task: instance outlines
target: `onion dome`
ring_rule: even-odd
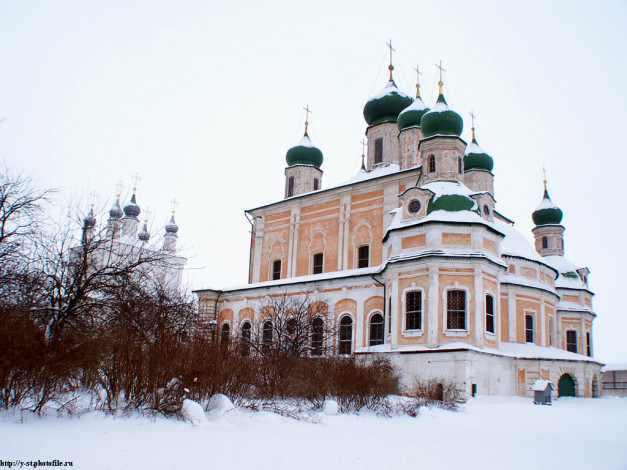
[[[150,233],[149,235],[147,224],[147,220],[146,220],[142,229],[139,233],[138,236],[139,240],[143,241],[144,242],[148,242],[150,238]]]
[[[460,115],[449,108],[443,94],[443,83],[441,80],[439,83],[440,90],[438,99],[432,109],[423,115],[420,126],[424,137],[429,137],[437,135],[441,135],[460,136],[463,129],[463,121]]]
[[[110,218],[113,219],[118,219],[122,218],[124,214],[120,205],[119,194],[115,202],[109,211]]]
[[[551,201],[546,185],[546,179],[544,182],[544,193],[543,198],[540,203],[532,214],[532,219],[536,226],[545,225],[559,225],[563,217],[563,213],[561,209]]]
[[[309,137],[306,129],[305,133],[299,142],[288,150],[286,154],[286,161],[288,166],[301,165],[309,165],[319,169],[323,161],[323,154],[312,142]]]
[[[167,225],[165,227],[166,234],[176,236],[179,229],[179,228],[175,221],[174,215],[174,211],[173,210],[171,218]]]
[[[84,221],[84,227],[87,229],[91,229],[95,227],[96,223],[96,219],[94,215],[93,209],[93,205],[92,204],[90,211],[83,221]]]
[[[429,215],[430,213],[438,210],[442,210],[450,212],[465,211],[469,211],[475,209],[475,202],[466,195],[458,194],[446,194],[431,200],[428,205],[427,212]]]
[[[397,123],[399,131],[405,129],[412,127],[420,127],[421,120],[424,114],[429,111],[429,109],[422,100],[420,96],[420,85],[418,80],[420,73],[418,68],[416,68],[417,76],[416,93],[416,97],[412,104],[403,110],[398,116]]]
[[[390,79],[382,91],[370,98],[364,107],[363,114],[368,125],[371,126],[386,122],[396,122],[399,115],[402,111],[413,103],[413,99],[407,94],[398,89],[393,79],[390,76]]]
[[[141,211],[140,207],[136,204],[136,199],[135,188],[129,204],[125,205],[123,211],[125,216],[129,218],[137,218]]]
[[[464,159],[464,165],[465,171],[477,169],[478,170],[483,170],[492,171],[494,163],[492,157],[483,151],[477,142],[475,137],[474,126],[472,129],[472,142],[466,148]]]

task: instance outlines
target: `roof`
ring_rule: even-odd
[[[531,388],[532,391],[544,391],[549,387],[553,390],[553,386],[548,380],[542,379],[537,379]]]
[[[610,364],[606,364],[601,370],[601,372],[625,371],[627,371],[627,363],[612,363]]]
[[[562,288],[579,289],[588,290],[588,287],[583,282],[577,272],[577,270],[582,268],[582,266],[578,266],[567,259],[563,256],[555,255],[551,255],[544,257],[545,261],[560,273],[560,274],[555,283],[556,287]]]

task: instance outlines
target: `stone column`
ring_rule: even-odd
[[[428,347],[436,347],[438,344],[438,340],[439,318],[440,314],[438,306],[439,304],[439,289],[438,268],[433,266],[429,267],[429,276],[428,299],[427,303],[428,307],[427,312],[427,323],[428,327],[427,336],[427,343]]]

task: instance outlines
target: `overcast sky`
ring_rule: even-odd
[[[126,200],[133,185],[131,176],[139,171],[138,202],[149,214],[154,238],[160,235],[176,197],[180,241],[190,259],[187,278],[192,288],[225,287],[247,283],[249,226],[242,211],[283,198],[285,153],[302,136],[305,104],[312,108],[310,135],[324,153],[324,188],[348,179],[360,168],[361,142],[366,128],[362,113],[366,100],[386,85],[387,40],[393,40],[396,83],[413,95],[416,64],[422,69],[422,96],[430,107],[438,93],[435,63],[441,59],[445,70],[445,93],[450,106],[465,118],[464,140],[470,141],[470,109],[476,113],[478,142],[494,159],[496,209],[516,221],[516,227],[531,240],[531,214],[541,198],[543,164],[547,169],[550,194],[564,212],[566,257],[591,269],[590,286],[595,292],[595,355],[602,360],[627,363],[624,335],[627,330],[627,310],[623,298],[627,265],[624,179],[627,167],[623,138],[627,107],[627,4],[622,1],[438,1],[376,2],[370,1],[268,2],[171,0],[43,1],[3,0],[0,4],[0,128],[0,157],[15,169],[33,176],[40,186],[61,188],[62,204],[89,203],[89,194],[98,193],[97,206],[110,208],[118,179],[124,183]]]

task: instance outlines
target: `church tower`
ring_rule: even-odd
[[[535,240],[535,250],[542,256],[553,255],[564,256],[564,246],[563,235],[565,228],[560,224],[563,216],[562,210],[552,202],[549,196],[545,178],[544,183],[544,192],[543,197],[540,203],[532,214],[533,223],[537,226],[532,229]]]
[[[465,142],[460,138],[463,128],[463,121],[460,115],[449,108],[443,93],[442,68],[440,64],[439,96],[432,109],[424,114],[421,120],[421,129],[423,137],[419,145],[419,150],[422,156],[422,184],[438,180],[455,180],[463,183],[463,157],[466,146]]]
[[[285,198],[291,197],[321,189],[322,177],[323,172],[320,168],[323,161],[323,154],[312,142],[308,135],[308,116],[310,111],[307,106],[305,109],[307,113],[305,124],[305,131],[303,136],[299,142],[288,150],[286,156],[287,167],[285,170]]]
[[[400,155],[399,132],[397,121],[400,113],[414,102],[410,96],[398,89],[393,79],[392,51],[391,40],[388,44],[390,50],[389,81],[382,91],[369,99],[364,108],[363,115],[368,125],[366,133],[368,143],[367,162],[368,170],[394,163],[399,163]]]
[[[493,181],[494,177],[492,171],[494,163],[492,157],[483,151],[477,142],[475,135],[474,115],[471,111],[471,116],[473,124],[472,129],[472,142],[467,146],[463,160],[464,166],[464,181],[467,186],[475,192],[485,191],[489,193],[494,197]]]
[[[132,237],[136,236],[139,223],[138,215],[142,212],[136,201],[136,188],[133,188],[133,193],[129,204],[125,205],[123,209],[124,215],[122,222],[122,235]]]
[[[419,150],[419,143],[423,136],[420,126],[421,120],[424,115],[430,110],[421,99],[419,78],[420,74],[418,66],[415,69],[417,75],[416,92],[416,97],[412,104],[406,108],[398,115],[397,124],[399,132],[400,150],[400,169],[403,170],[422,165]]]

